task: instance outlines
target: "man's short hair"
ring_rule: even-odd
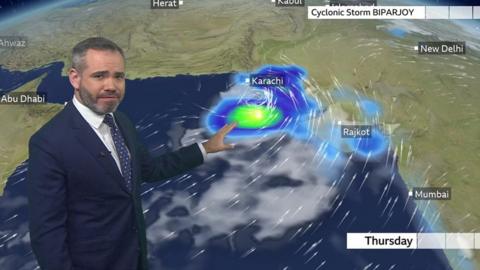
[[[82,71],[86,66],[84,57],[88,50],[92,49],[104,51],[106,50],[114,52],[118,52],[125,58],[123,51],[117,44],[110,40],[106,38],[100,37],[92,37],[84,40],[75,45],[72,51],[72,68],[79,70],[77,71]]]

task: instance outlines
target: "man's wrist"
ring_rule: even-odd
[[[207,154],[208,153],[204,145],[204,143],[201,143],[197,142],[197,144],[202,154],[204,160],[206,160]]]

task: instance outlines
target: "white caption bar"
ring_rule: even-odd
[[[425,6],[308,6],[308,19],[425,19]]]
[[[480,233],[347,233],[347,249],[480,249]]]
[[[415,249],[417,245],[417,237],[416,233],[347,233],[347,249]]]
[[[474,6],[474,19],[480,19],[480,6]]]
[[[476,19],[480,18],[480,6],[308,6],[308,19]]]

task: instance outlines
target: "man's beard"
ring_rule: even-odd
[[[118,91],[112,94],[104,94],[100,96],[114,96],[118,98],[118,102],[106,103],[105,105],[101,106],[100,105],[96,103],[96,98],[91,95],[87,90],[81,86],[80,86],[79,90],[79,94],[82,101],[84,105],[96,113],[101,115],[113,112],[115,111],[123,98],[124,97],[121,98],[119,93],[118,92]]]

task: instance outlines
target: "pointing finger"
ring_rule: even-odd
[[[222,129],[218,132],[220,133],[224,136],[230,132],[236,127],[237,123],[236,122],[232,122],[234,123],[227,124],[221,128]]]

